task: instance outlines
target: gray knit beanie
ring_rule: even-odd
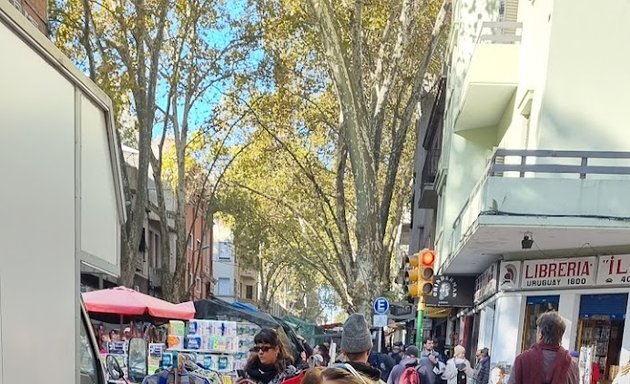
[[[348,318],[343,327],[341,346],[342,352],[349,353],[362,353],[371,350],[373,346],[372,337],[365,318],[362,314],[355,313]]]

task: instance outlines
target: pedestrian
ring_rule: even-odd
[[[381,381],[381,374],[380,370],[369,365],[368,361],[373,344],[372,336],[365,318],[362,314],[355,313],[349,316],[343,326],[341,342],[341,350],[345,358],[345,362],[355,370],[374,381]]]
[[[475,364],[474,368],[475,372],[478,372],[480,370],[481,366],[481,349],[480,349],[476,351],[475,358]]]
[[[309,357],[308,356],[307,363],[309,368],[324,367],[325,367],[324,361],[322,356],[318,354],[314,354]]]
[[[393,347],[391,352],[390,355],[394,360],[396,364],[400,363],[403,357],[402,343],[400,342],[396,342]]]
[[[568,352],[560,345],[566,326],[563,320],[557,312],[553,311],[540,315],[536,322],[537,328],[537,342],[528,350],[516,357],[509,380],[509,384],[579,384],[579,371],[578,366],[572,359]]]
[[[285,380],[296,375],[297,371],[293,365],[293,357],[284,343],[280,338],[276,330],[268,328],[263,328],[255,335],[254,340],[255,346],[250,350],[256,354],[251,355],[244,368],[247,377],[238,381],[251,382],[259,384],[277,384],[281,383]]]
[[[439,361],[443,363],[446,363],[446,361],[443,347],[438,338],[434,338],[433,341],[433,350],[438,356]]]
[[[446,379],[448,384],[465,384],[470,383],[468,379],[473,377],[474,373],[469,361],[465,357],[465,348],[458,344],[454,349],[454,354],[453,358],[449,359],[446,365],[446,368],[443,377]]]
[[[392,357],[385,353],[371,352],[369,357],[368,362],[371,366],[380,370],[381,374],[381,380],[387,381],[392,369],[397,365]]]
[[[410,346],[405,349],[404,356],[400,363],[395,366],[392,370],[387,381],[387,384],[399,384],[401,376],[406,369],[412,367],[417,367],[419,363],[418,359],[419,355],[418,349],[414,346]]]
[[[479,361],[476,367],[475,372],[475,384],[489,384],[490,372],[490,359],[489,352],[488,348],[484,348],[479,351],[480,355],[479,356]]]
[[[505,384],[505,380],[506,372],[504,367],[502,366],[497,366],[491,371],[490,378],[490,383],[493,384]]]
[[[322,384],[377,384],[369,377],[365,376],[356,370],[349,364],[343,364],[338,366],[328,368],[322,371]]]
[[[315,367],[309,369],[305,371],[304,375],[300,384],[322,384],[323,378],[322,379],[322,374],[325,368],[321,367]],[[319,355],[314,354],[311,358]]]
[[[324,366],[328,366],[330,362],[330,358],[329,349],[327,345],[323,344],[318,344],[314,349],[312,354],[319,355],[323,358],[323,362]]]
[[[437,354],[434,349],[434,343],[432,338],[424,338],[423,343],[423,349],[420,355],[421,359],[423,357],[427,357],[432,354],[436,355],[438,358]]]
[[[436,354],[430,353],[425,356],[420,358],[418,372],[420,376],[420,384],[439,384],[438,377],[436,373],[436,369],[439,361]]]

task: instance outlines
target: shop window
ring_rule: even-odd
[[[582,353],[590,348],[591,363],[599,368],[601,382],[609,382],[613,380],[618,370],[620,353],[622,347],[622,343],[628,296],[627,294],[607,294],[603,295],[581,295],[577,340],[576,345],[580,347]]]
[[[525,322],[521,349],[524,351],[528,349],[537,342],[537,329],[536,322],[539,316],[544,313],[558,310],[559,300],[559,295],[553,296],[529,296],[526,301]]]

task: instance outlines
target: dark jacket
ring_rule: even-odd
[[[370,354],[368,362],[371,366],[380,370],[381,374],[380,378],[384,381],[387,381],[391,371],[396,365],[396,364],[393,358],[387,354],[374,352]]]
[[[400,363],[393,367],[391,371],[388,379],[386,384],[398,384],[402,375],[407,368],[412,367],[417,367],[418,363],[418,359],[414,357],[408,357],[403,359]]]
[[[434,384],[438,383],[438,377],[434,370],[435,366],[429,359],[428,357],[424,357],[420,359],[418,371],[420,375],[420,382],[423,384]]]
[[[478,371],[476,373],[476,379],[475,383],[478,384],[488,384],[489,382],[490,368],[490,358],[491,357],[487,356],[482,358],[480,362]]]

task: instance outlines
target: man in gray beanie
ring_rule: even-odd
[[[346,363],[350,364],[354,369],[375,381],[380,381],[381,375],[380,370],[374,368],[368,364],[368,359],[373,345],[372,336],[365,318],[362,314],[355,313],[351,315],[344,324],[343,329],[341,343],[341,350],[347,359]]]

